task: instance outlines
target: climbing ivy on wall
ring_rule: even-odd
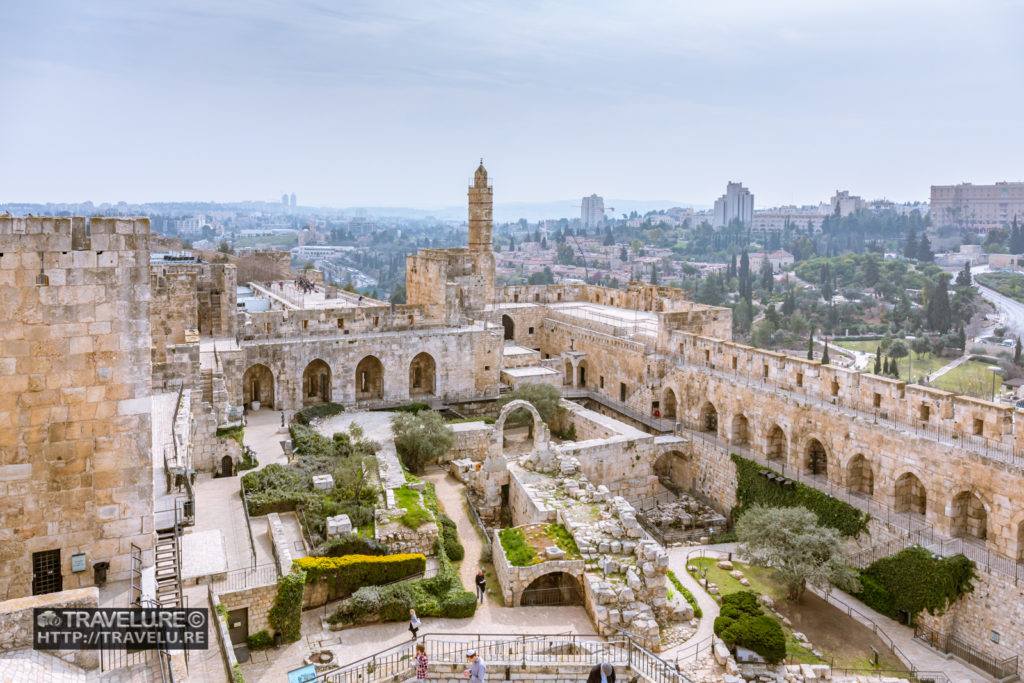
[[[284,642],[293,642],[299,640],[301,636],[301,619],[304,587],[306,582],[306,573],[301,569],[293,568],[292,572],[285,576],[280,577],[277,582],[278,592],[268,616],[268,621],[275,631],[281,634]]]
[[[737,469],[737,499],[739,504],[732,512],[734,519],[739,517],[752,505],[761,504],[771,507],[805,507],[816,514],[820,524],[833,528],[848,537],[854,537],[866,530],[870,516],[849,504],[834,498],[814,488],[795,482],[792,488],[787,488],[762,476],[760,472],[766,468],[751,460],[732,454],[732,459]]]
[[[937,611],[941,611],[965,593],[973,591],[972,581],[975,576],[975,563],[961,554],[947,558],[940,557],[921,547],[912,546],[892,556],[877,560],[860,573],[861,592],[855,596],[874,609],[893,618],[899,618],[901,612],[905,611],[913,617],[925,610],[933,614]]]

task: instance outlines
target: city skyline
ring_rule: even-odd
[[[1007,134],[1024,102],[1020,89],[1009,88],[1024,61],[1012,33],[1024,14],[1017,2],[860,4],[726,3],[712,7],[651,3],[628,10],[613,4],[521,6],[351,4],[342,9],[276,4],[185,3],[156,9],[107,1],[84,5],[56,2],[10,7],[0,47],[0,87],[14,105],[0,113],[0,147],[9,161],[0,171],[0,202],[270,201],[292,187],[308,206],[457,206],[469,182],[464,169],[480,155],[503,189],[496,203],[541,202],[590,195],[710,205],[730,178],[750,187],[760,207],[823,202],[839,187],[869,199],[927,200],[931,185],[1017,181],[1024,142]]]

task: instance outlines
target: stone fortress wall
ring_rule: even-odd
[[[59,550],[58,572],[64,590],[93,585],[93,563],[110,561],[110,579],[128,579],[131,543],[142,548],[147,559],[153,546],[153,486],[150,466],[151,434],[150,399],[151,369],[149,226],[148,219],[0,217],[0,331],[3,351],[0,355],[0,545],[0,596],[14,598],[33,594],[33,553]],[[71,571],[72,553],[86,553],[86,571]]]

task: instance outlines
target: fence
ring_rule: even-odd
[[[315,680],[319,683],[372,683],[376,681],[389,681],[395,676],[407,677],[411,672],[411,659],[416,643],[424,644],[430,663],[466,667],[468,652],[475,651],[490,667],[517,666],[570,664],[592,666],[602,662],[632,669],[635,674],[650,683],[694,683],[673,666],[626,637],[604,638],[600,636],[567,634],[533,635],[490,634],[470,635],[451,634],[435,635],[428,634],[369,656],[335,670],[321,674]]]
[[[252,525],[248,509],[248,503],[244,485],[240,477],[240,494],[247,528],[251,557],[251,567],[255,569],[257,560],[254,541],[252,533]]]
[[[262,565],[231,570],[225,573],[221,578],[207,580],[217,594],[236,591],[259,586],[274,584],[278,578],[278,567],[276,563],[267,563]]]
[[[1015,655],[1007,658],[999,658],[981,651],[977,648],[951,635],[944,635],[935,630],[919,624],[915,626],[915,638],[944,653],[951,654],[961,660],[986,672],[998,679],[1014,676],[1018,673],[1018,664],[1019,656]]]
[[[482,535],[483,541],[483,546],[484,550],[489,549],[491,544],[490,536],[490,532],[480,516],[470,496],[468,487],[464,493],[467,506],[470,512],[473,522]]]
[[[582,593],[577,585],[567,584],[561,587],[533,589],[527,589],[522,592],[519,604],[523,606],[551,606],[584,605]]]

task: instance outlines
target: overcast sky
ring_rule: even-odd
[[[927,199],[930,184],[1024,180],[1024,4],[1017,1],[789,0],[625,2],[426,2],[346,2],[36,0],[3,2],[0,14],[0,201],[141,201],[274,199],[294,190],[301,205],[382,205],[430,208],[464,203],[465,187],[480,156],[485,158],[499,202],[563,200],[595,192],[607,197],[676,200],[708,205],[735,179],[754,191],[757,206],[824,201],[839,187],[868,198]]]

